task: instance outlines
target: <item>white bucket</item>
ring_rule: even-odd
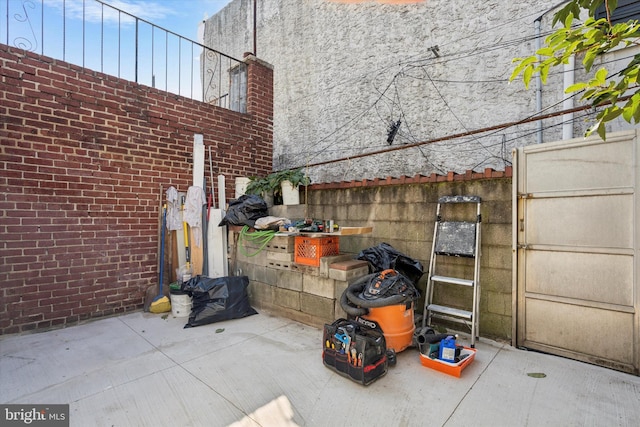
[[[174,294],[170,294],[171,306],[172,315],[175,317],[186,317],[190,315],[192,304],[192,300],[190,296],[186,294]]]
[[[285,180],[281,182],[282,195],[283,201],[283,205],[296,205],[300,204],[300,199],[299,188],[297,187],[294,188],[290,181]]]
[[[237,199],[243,195],[246,194],[246,190],[248,185],[250,182],[250,178],[244,177],[237,177],[235,180],[235,199]]]

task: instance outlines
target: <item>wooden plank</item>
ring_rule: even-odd
[[[216,227],[216,232],[217,240],[212,244],[217,253],[223,254],[223,256],[216,259],[214,259],[216,272],[222,270],[222,277],[225,277],[229,275],[229,264],[227,254],[228,243],[227,236],[228,233],[226,225],[221,227]],[[226,180],[225,176],[220,174],[218,177],[218,214],[220,219],[216,225],[225,217],[226,199]],[[234,270],[232,274],[236,273]]]
[[[341,227],[339,231],[330,233],[320,232],[313,232],[297,231],[295,232],[279,231],[277,235],[288,236],[302,235],[310,237],[340,236],[349,235],[354,235],[371,233],[373,231],[373,227]]]
[[[204,166],[205,150],[202,134],[194,134],[193,151],[193,181],[192,185],[201,188],[204,180]],[[204,254],[203,249],[202,229],[200,228],[190,230],[190,243],[191,259],[192,275],[201,275],[203,271]],[[196,238],[196,234],[200,235]]]
[[[189,234],[190,232],[190,243],[192,275],[201,275],[203,271],[203,263],[204,257],[203,252],[202,231],[200,228],[194,229],[190,227]],[[200,245],[198,246],[196,242],[196,234],[200,235],[199,236]]]
[[[194,134],[193,151],[193,176],[192,185],[197,186],[202,188],[204,177],[204,169],[205,149],[203,141],[203,135],[199,134]]]
[[[350,235],[365,234],[370,233],[373,231],[373,227],[341,227],[338,232],[330,233],[326,233],[329,235]]]
[[[223,211],[220,209],[211,209],[209,223],[207,231],[208,247],[208,276],[214,278],[227,276],[227,265],[226,232],[225,227],[217,226],[223,218]]]
[[[176,243],[178,262],[178,268],[187,264],[185,247],[184,230],[180,229],[175,231]],[[186,193],[178,193],[178,199],[181,204],[180,216],[182,220],[184,206],[182,203],[183,198],[186,197]],[[183,226],[185,226],[186,222],[183,222]]]
[[[172,282],[178,280],[176,272],[176,269],[181,265],[179,259],[179,254],[181,251],[184,255],[184,247],[179,247],[177,236],[178,233],[182,233],[182,230],[174,230],[169,232],[170,236],[172,236],[170,249],[171,255],[171,264],[173,267],[171,273]]]

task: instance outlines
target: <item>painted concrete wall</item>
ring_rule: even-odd
[[[274,169],[303,166],[387,148],[388,128],[393,121],[403,121],[391,147],[427,141],[525,119],[536,114],[535,87],[526,90],[520,81],[508,84],[513,58],[531,55],[535,50],[534,21],[541,16],[541,36],[549,34],[555,0],[534,0],[525,2],[424,0],[406,4],[387,4],[377,1],[346,2],[323,0],[262,0],[257,2],[256,55],[274,65]],[[481,170],[487,167],[502,170],[510,164],[512,147],[536,143],[537,123],[533,122],[479,134],[363,158],[358,158],[308,168],[314,183],[379,177]],[[236,0],[206,22],[205,44],[236,57],[253,50],[253,0]],[[544,114],[562,110],[563,69],[555,69],[542,92]],[[543,142],[562,139],[561,117],[543,121]],[[587,125],[585,119],[594,112],[575,114],[572,128],[576,136],[582,135]],[[626,127],[614,124],[612,130]]]

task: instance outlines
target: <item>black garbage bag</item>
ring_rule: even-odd
[[[401,253],[387,243],[382,243],[377,246],[362,250],[358,255],[356,259],[367,261],[373,273],[380,272],[389,269],[395,270],[405,276],[415,284],[418,282],[423,274],[423,267],[421,263]]]
[[[246,225],[253,228],[257,219],[268,216],[268,210],[266,202],[260,197],[256,195],[243,195],[237,199],[234,199],[229,202],[229,206],[225,216],[219,224],[219,226],[230,225],[234,225],[241,226]]]
[[[188,322],[184,328],[193,327],[221,321],[246,317],[257,313],[250,305],[247,290],[249,280],[247,276],[242,276],[211,278],[204,276],[197,276],[182,284],[181,289],[192,297],[192,307]]]

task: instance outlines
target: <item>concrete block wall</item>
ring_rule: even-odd
[[[368,274],[367,265],[347,270],[341,270],[330,267],[334,263],[353,259],[355,254],[347,253],[321,258],[319,267],[298,264],[294,263],[295,241],[294,236],[277,236],[262,248],[260,243],[241,238],[239,230],[230,230],[231,251],[236,274],[246,275],[250,278],[249,295],[251,304],[258,309],[263,309],[319,328],[337,318],[346,316],[338,301],[349,282]]]
[[[439,197],[447,195],[476,195],[482,198],[480,330],[481,336],[510,340],[512,333],[512,227],[511,167],[504,172],[488,169],[481,173],[470,172],[459,174],[421,176],[320,184],[309,186],[307,210],[312,218],[332,219],[342,226],[372,226],[374,231],[370,234],[341,237],[340,243],[341,251],[357,254],[362,250],[386,242],[402,253],[422,263],[425,274],[428,269],[434,229],[437,201]],[[436,288],[436,302],[463,308],[470,299],[466,289],[447,288]],[[442,263],[440,273],[460,277],[469,274],[470,259],[455,258]],[[421,314],[424,303],[422,299],[416,304],[417,314]],[[475,218],[475,205],[472,210],[453,214],[465,214]],[[426,285],[426,273],[418,285],[423,292]]]

